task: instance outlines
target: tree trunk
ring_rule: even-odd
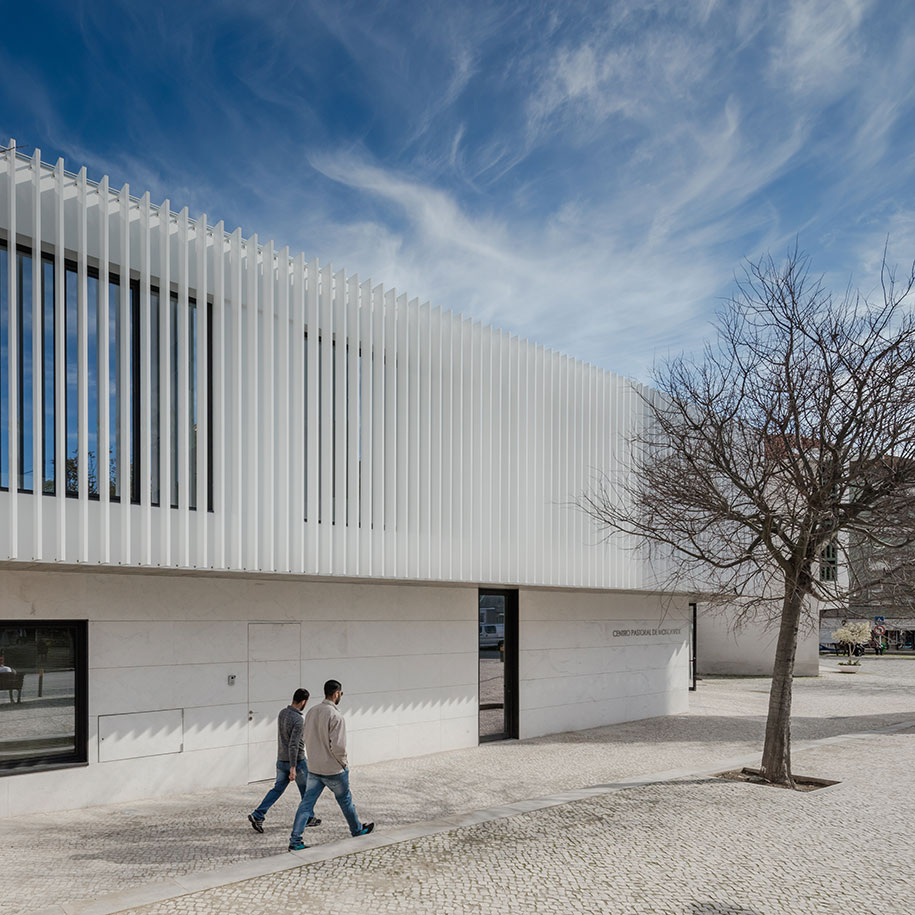
[[[805,593],[798,581],[799,576],[791,576],[792,581],[786,580],[785,593],[773,672],[761,769],[763,776],[770,782],[794,787],[790,759],[791,741],[790,726],[793,680],[798,634]]]

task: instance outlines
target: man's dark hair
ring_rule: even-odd
[[[325,682],[324,687],[324,692],[325,698],[329,698],[337,691],[342,689],[342,684],[336,680],[332,679]]]
[[[293,703],[298,703],[306,700],[311,696],[308,690],[303,688],[299,688],[294,691],[293,697]]]

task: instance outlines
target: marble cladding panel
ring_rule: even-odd
[[[521,715],[521,738],[527,738],[546,735],[562,730],[578,730],[645,718],[665,715],[680,714],[686,711],[688,704],[688,694],[684,688],[680,695],[666,691],[652,695],[624,698],[611,698],[585,702],[567,706],[557,706],[525,710]]]
[[[478,742],[479,720],[478,712],[476,708],[471,716],[441,719],[441,732],[442,750],[448,750],[476,746]]]
[[[311,620],[301,627],[301,657],[304,661],[308,659],[314,659],[345,658],[349,656],[347,622],[343,620],[321,621]]]
[[[345,612],[341,614],[339,598],[334,598],[328,605],[329,614],[320,616],[309,608],[307,619],[334,619],[343,616],[351,620],[394,620],[409,621],[456,620],[475,621],[477,617],[477,589],[464,586],[451,587],[386,585],[369,583],[352,585]]]
[[[430,620],[411,622],[395,620],[383,621],[360,621],[341,620],[309,622],[302,625],[302,659],[361,658],[460,653],[477,651],[478,630],[476,621],[442,621]]]
[[[406,723],[429,722],[447,718],[458,718],[477,713],[477,694],[475,686],[454,687],[410,690],[351,697],[345,695],[341,703],[341,710],[346,717],[348,732]]]
[[[475,645],[473,652],[455,652],[438,655],[434,659],[440,686],[454,686],[470,684],[477,688],[479,676],[479,658],[478,649]]]
[[[540,590],[522,589],[519,594],[520,612],[523,620],[556,620],[567,621],[608,620],[618,622],[636,619],[653,620],[652,626],[664,625],[673,620],[679,622],[687,619],[687,599],[665,597],[649,594],[614,592],[593,592],[561,590]]]
[[[208,622],[158,621],[113,621],[89,622],[90,668],[112,667],[167,666],[221,662],[246,663],[248,626],[243,622],[217,621]]]
[[[225,706],[189,708],[184,709],[184,752],[227,747],[246,744],[248,731],[248,702]]]
[[[52,571],[41,572],[0,570],[0,617],[11,618],[27,618],[32,617],[41,619],[86,618],[91,616],[92,606],[86,599],[87,574],[69,574]]]
[[[752,675],[770,676],[774,662],[778,631],[771,624],[761,621],[743,621],[739,628],[734,626],[734,614],[705,611],[700,610],[697,621],[697,669],[699,674]],[[795,673],[801,676],[816,676],[819,672],[819,632],[817,628],[801,627],[799,632]]]
[[[562,620],[526,620],[521,618],[521,649],[538,649],[587,648],[599,646],[630,648],[646,644],[660,645],[669,644],[677,645],[688,639],[688,625],[683,622],[669,622],[659,627],[657,619],[591,620],[572,621]],[[650,636],[627,636],[621,633],[633,630],[650,630],[655,628],[681,630],[673,633]]]
[[[403,757],[425,755],[440,751],[441,747],[441,720],[434,721],[406,722],[397,725],[398,747],[398,756]]]
[[[114,761],[78,769],[21,774],[15,777],[15,791],[11,791],[8,815],[13,816],[35,812],[45,812],[136,800],[155,794],[165,796],[221,786],[246,784],[248,770],[247,747],[240,746]]]
[[[442,686],[477,685],[477,652],[460,654],[440,654],[313,660],[303,660],[301,676],[302,684],[309,689],[314,699],[320,700],[324,681],[336,678],[342,683],[347,697],[385,692]]]
[[[153,711],[162,709],[230,705],[238,703],[239,698],[247,697],[247,664],[213,664],[123,668],[105,668],[91,671],[89,679],[89,703],[90,715],[114,714],[138,711]],[[228,675],[236,675],[236,682],[232,685],[228,684]]]
[[[478,741],[478,719],[475,709],[473,715],[460,718],[446,718],[432,723],[408,724],[365,729],[354,731],[349,735],[349,758],[354,767],[354,779],[358,779],[358,766],[388,759],[406,758],[417,755],[476,746]]]
[[[522,681],[569,676],[576,676],[591,673],[634,671],[656,668],[667,668],[672,657],[680,657],[680,652],[684,650],[684,645],[646,645],[606,647],[539,649],[522,650],[519,657],[520,673]]]
[[[441,628],[446,625],[438,622],[364,621],[348,623],[348,645],[351,655],[357,657],[424,654],[441,652],[442,638]]]
[[[300,643],[301,627],[299,623],[263,622],[251,622],[247,628],[247,659],[252,662],[287,660],[299,661],[300,656]]]
[[[57,569],[51,567],[38,570],[0,570],[0,612],[5,617],[74,618],[145,621],[232,620],[246,622],[250,620],[331,621],[342,618],[367,621],[476,620],[477,589],[450,585],[416,585],[376,582],[322,582],[281,579],[251,579],[239,575],[199,574],[172,574],[135,570],[123,573]],[[76,513],[70,513],[67,519],[76,523]]]
[[[664,692],[674,688],[678,679],[674,672],[662,669],[639,671],[628,671],[613,673],[591,673],[575,677],[562,677],[526,681],[521,691],[520,708],[525,709],[560,706],[611,698],[635,698],[643,695]]]
[[[688,648],[689,626],[685,606],[658,596],[648,595],[523,590],[520,595],[520,728],[522,736],[542,735],[565,729],[577,729],[669,713],[668,708],[686,708],[688,701]],[[668,630],[647,634],[642,630]]]
[[[399,741],[396,727],[392,726],[381,727],[359,730],[348,730],[348,757],[353,770],[353,782],[358,778],[359,766],[381,761],[401,758]]]

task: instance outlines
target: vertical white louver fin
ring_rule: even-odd
[[[133,564],[134,558],[131,503],[134,491],[133,478],[134,448],[140,445],[133,439],[133,417],[134,405],[131,393],[131,380],[137,370],[134,364],[134,314],[132,306],[132,285],[131,266],[138,258],[131,252],[130,229],[132,206],[128,184],[124,184],[119,193],[118,205],[120,277],[119,300],[112,306],[120,309],[117,370],[120,413],[115,413],[116,423],[120,425],[117,465],[120,493],[119,513],[120,517],[120,561],[124,564]],[[108,403],[100,399],[100,405]]]
[[[32,311],[32,465],[32,492],[39,496],[44,492],[45,464],[42,448],[44,372],[43,351],[42,345],[43,307],[44,296],[42,281],[43,264],[42,255],[41,185],[42,175],[40,149],[35,149],[31,162],[33,234],[34,240],[32,262],[32,302],[23,304]],[[30,552],[32,559],[41,560],[43,555],[43,498],[37,497],[32,500],[33,544]]]
[[[620,539],[604,544],[572,504],[599,471],[626,473],[626,431],[644,421],[636,384],[545,348],[290,251],[188,216],[119,188],[42,164],[39,151],[25,158],[13,148],[0,152],[0,241],[6,252],[3,335],[8,352],[1,381],[8,404],[0,437],[4,479],[0,558],[340,576],[638,589],[650,585],[645,567]]]
[[[12,406],[18,402],[18,281],[17,261],[18,243],[17,220],[17,160],[15,140],[10,140],[7,165],[8,195],[7,222],[8,251],[7,266],[7,358],[8,374],[7,378],[8,404]],[[19,421],[17,409],[8,409],[7,455],[9,506],[8,512],[9,552],[11,560],[19,557],[18,507],[19,503],[18,458],[19,452],[18,435]]]
[[[110,460],[112,439],[117,440],[117,416],[114,429],[109,428],[111,412],[108,405],[119,400],[110,387],[110,326],[111,322],[109,285],[110,227],[110,199],[107,175],[99,185],[98,192],[99,258],[97,292],[97,352],[98,370],[97,383],[98,399],[98,439],[97,460],[98,494],[100,502],[100,562],[111,563],[111,536],[110,481],[113,476]],[[122,275],[120,284],[122,289],[127,279]],[[117,352],[124,354],[125,350],[119,346]],[[114,302],[114,309],[118,310],[119,302]]]

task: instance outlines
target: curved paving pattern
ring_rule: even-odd
[[[472,749],[354,769],[353,788],[362,816],[379,822],[379,837],[396,827],[669,769],[702,769],[715,763],[759,753],[769,684],[762,678],[704,680],[692,698],[690,715],[644,721],[522,742],[488,744]],[[270,817],[264,837],[255,835],[243,818],[264,792],[264,784],[150,801],[11,819],[0,825],[0,869],[5,913],[33,912],[53,905],[58,913],[105,894],[162,880],[237,866],[241,878],[245,867],[284,851],[295,802],[285,796]],[[885,727],[915,718],[915,659],[866,659],[862,673],[853,677],[837,674],[834,660],[824,660],[822,677],[796,681],[794,739],[814,739]],[[338,810],[324,798],[318,810],[326,825],[308,833],[314,843],[334,842],[347,834]],[[365,856],[403,855],[410,845],[361,853],[339,860],[349,869]],[[547,822],[567,816],[558,809],[527,815]],[[514,819],[478,829],[507,829],[509,834],[517,827]],[[329,862],[308,867],[302,875],[337,866]],[[782,794],[734,784],[729,790]],[[653,788],[635,788],[625,791],[649,798]],[[662,823],[654,816],[645,829],[662,831]],[[806,756],[798,758],[797,771],[810,771]],[[816,751],[845,754],[838,745]],[[722,791],[717,782],[696,791]],[[892,746],[904,746],[903,738],[886,738]],[[862,868],[864,883],[873,870],[869,863]],[[593,803],[618,803],[620,794]],[[701,851],[703,836],[697,830],[693,839]],[[810,795],[819,799],[836,788]]]
[[[428,912],[527,915],[531,913],[663,913],[671,915],[808,915],[839,911],[908,915],[913,911],[915,842],[910,826],[915,809],[915,780],[910,763],[915,746],[915,731],[820,747],[800,754],[803,767],[844,781],[831,789],[801,794],[706,778],[642,787],[403,843],[167,901],[134,911],[146,915],[209,912],[282,912],[399,915]],[[893,880],[883,879],[874,863],[889,860],[904,864]],[[874,787],[862,798],[876,771],[895,789],[888,792]]]

